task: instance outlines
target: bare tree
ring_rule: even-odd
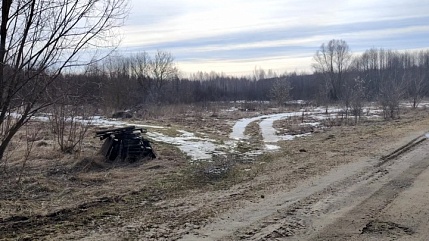
[[[256,66],[255,67],[253,73],[252,80],[256,81],[258,80],[262,80],[266,78],[266,74],[264,69],[260,67]]]
[[[266,78],[277,78],[278,76],[276,72],[271,69],[268,69],[266,76]]]
[[[321,73],[328,86],[330,98],[334,100],[338,100],[342,97],[342,93],[346,76],[345,75],[350,65],[352,55],[349,47],[346,41],[333,39],[328,42],[328,44],[323,43],[313,58],[315,62],[313,65],[314,71]]]
[[[138,85],[136,80],[132,78],[131,61],[130,57],[126,57],[119,55],[112,55],[103,60],[103,72],[106,77],[104,79],[102,88],[103,102],[105,106],[111,108],[111,111],[115,112],[119,110],[123,110],[129,108],[137,102],[136,98]]]
[[[143,53],[137,53],[131,56],[130,57],[131,61],[130,59],[131,74],[137,81],[137,82],[140,86],[142,93],[139,93],[143,102],[145,102],[148,100],[149,94],[151,90],[153,87],[153,80],[150,75],[151,75],[151,59],[149,55],[145,52],[141,52]]]
[[[407,82],[408,84],[408,95],[411,102],[413,108],[417,108],[426,92],[426,87],[427,83],[425,81],[425,77],[426,79],[425,73],[419,73],[419,70],[412,71],[408,70],[405,75],[408,80]]]
[[[178,71],[174,64],[174,59],[171,53],[163,51],[157,51],[154,57],[150,62],[150,67],[151,77],[154,82],[154,90],[153,88],[154,99],[158,101],[160,95],[162,90],[168,83],[173,81],[173,80],[178,78]]]
[[[0,47],[0,153],[0,161],[8,145],[18,130],[40,110],[52,103],[44,94],[47,89],[61,73],[64,69],[84,64],[89,52],[84,50],[113,44],[106,41],[115,33],[111,31],[120,25],[126,13],[126,0],[53,0],[49,1],[43,0],[3,0],[1,4]],[[86,52],[85,57],[80,53]]]
[[[405,77],[407,82],[408,96],[411,102],[413,108],[417,108],[423,97],[426,93],[427,84],[426,79],[426,70],[423,68],[425,60],[424,57],[424,52],[418,52],[413,53],[404,53],[406,61]]]
[[[379,101],[382,106],[385,119],[394,119],[400,117],[400,112],[399,105],[401,100],[405,97],[407,85],[403,65],[401,62],[400,56],[397,52],[380,50],[381,81],[379,96]]]
[[[363,81],[363,86],[366,90],[366,98],[375,99],[378,95],[380,88],[381,74],[379,53],[382,52],[377,49],[373,48],[364,52],[361,56],[357,56],[354,60],[354,71],[358,73],[359,78]]]
[[[151,84],[150,79],[151,81],[150,74],[150,67],[151,59],[149,55],[145,52],[141,52],[143,53],[137,53],[134,55],[130,56],[131,60],[130,62],[132,75],[137,79],[139,84],[143,86],[150,86]]]

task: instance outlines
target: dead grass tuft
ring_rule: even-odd
[[[75,163],[74,164],[71,170],[73,172],[87,172],[100,171],[105,170],[108,166],[106,163],[104,158],[100,155],[99,156],[85,157]]]
[[[233,155],[229,155],[225,156],[215,156],[210,160],[203,160],[194,162],[190,164],[188,168],[184,170],[183,178],[184,176],[183,184],[188,187],[200,187],[205,186],[208,184],[214,185],[221,182],[234,182],[237,177],[238,173],[237,162],[238,164],[237,156]]]
[[[238,155],[231,154],[224,156],[223,155],[215,156],[210,160],[207,160],[190,163],[188,167],[183,169],[181,173],[181,179],[178,181],[183,190],[204,188],[204,190],[212,189],[214,190],[223,189],[227,189],[239,183],[253,178],[264,169],[262,165],[271,161],[271,156],[268,154],[262,155],[254,159]]]

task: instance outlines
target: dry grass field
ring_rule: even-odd
[[[193,234],[197,240],[211,235],[227,240],[245,239],[262,240],[271,240],[268,235],[257,239],[256,230],[244,235],[251,222],[245,227],[238,226],[219,237],[204,229],[220,217],[231,214],[250,203],[271,205],[263,202],[280,193],[291,191],[312,178],[323,176],[333,169],[365,159],[371,160],[381,158],[415,137],[425,133],[429,128],[429,111],[425,109],[404,111],[401,119],[390,121],[378,120],[364,120],[357,125],[330,125],[324,128],[311,128],[297,125],[293,120],[274,121],[274,127],[281,133],[293,131],[298,134],[312,131],[311,135],[277,143],[280,149],[254,156],[236,154],[214,157],[209,161],[201,162],[192,161],[174,145],[156,141],[152,143],[159,158],[131,163],[116,161],[112,163],[106,162],[98,152],[102,143],[93,136],[98,127],[93,127],[87,132],[81,153],[60,153],[54,142],[47,123],[35,121],[28,124],[29,130],[40,130],[31,142],[34,146],[27,157],[27,142],[25,137],[30,133],[23,130],[18,134],[0,172],[0,240],[27,240],[44,239],[67,240],[73,239],[94,240],[165,240],[190,239]],[[223,112],[219,111],[187,112],[172,116],[145,121],[145,123],[205,134],[222,142],[227,140],[235,120],[270,113],[266,108],[258,112]],[[258,125],[256,121],[247,126],[245,133],[251,138],[238,147],[248,150],[262,149],[264,144]],[[307,228],[308,223],[301,223],[290,231],[291,235]]]

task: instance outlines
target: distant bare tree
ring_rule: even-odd
[[[396,52],[382,50],[384,51],[380,51],[380,63],[381,69],[384,69],[386,71],[382,71],[381,78],[381,82],[379,96],[379,101],[382,106],[385,119],[395,119],[400,117],[400,112],[399,105],[401,100],[405,97],[407,84],[403,67],[403,63],[401,63],[400,59],[400,55]]]
[[[383,61],[380,61],[380,53],[384,51],[373,48],[364,52],[362,55],[357,57],[354,62],[355,69],[359,74],[360,79],[362,79],[367,92],[367,97],[371,99],[377,98],[380,88],[382,70],[380,65]]]
[[[425,80],[426,76],[426,73],[421,73],[420,74],[418,70],[415,70],[415,72],[411,71],[407,71],[406,75],[408,86],[408,95],[411,102],[413,108],[417,108],[421,101],[424,95],[425,95],[427,84]]]
[[[253,73],[252,80],[256,81],[258,80],[262,80],[266,78],[266,75],[265,70],[260,67],[256,66],[255,67]]]
[[[173,57],[170,52],[161,51],[157,51],[157,52],[150,62],[150,71],[151,75],[150,76],[154,82],[154,87],[153,91],[155,96],[155,100],[159,101],[158,100],[162,90],[168,83],[178,78],[178,70],[175,66]]]
[[[417,108],[421,100],[426,93],[427,85],[426,78],[427,72],[424,68],[425,61],[424,52],[407,52],[402,54],[403,58],[403,62],[405,62],[405,71],[404,75],[407,83],[408,97],[412,104],[412,108]]]
[[[89,61],[81,61],[89,58],[79,55],[84,49],[112,45],[106,41],[115,33],[111,31],[121,24],[127,9],[125,0],[15,0],[2,0],[1,5],[0,46],[0,158],[1,161],[7,147],[18,130],[40,110],[53,103],[45,97],[45,92],[65,68],[75,67]]]
[[[105,75],[105,78],[103,82],[102,95],[103,93],[103,100],[104,105],[109,107],[113,109],[113,111],[123,110],[127,108],[135,102],[134,99],[136,92],[135,90],[137,85],[134,80],[131,79],[130,59],[126,57],[119,55],[112,55],[107,58],[103,60],[103,71]]]
[[[278,76],[276,72],[271,69],[268,69],[268,71],[266,75],[266,78],[277,78]]]
[[[316,53],[313,58],[315,62],[313,65],[314,71],[321,73],[329,88],[329,94],[330,98],[334,100],[338,100],[342,97],[342,93],[346,76],[345,75],[350,65],[352,55],[349,47],[346,41],[333,39],[328,42],[328,44],[323,43],[320,48]]]
[[[145,90],[149,90],[150,89],[152,84],[152,80],[150,76],[151,69],[151,59],[149,55],[145,52],[141,52],[143,53],[138,53],[131,56],[130,64],[131,68],[131,74],[136,78],[138,82]]]

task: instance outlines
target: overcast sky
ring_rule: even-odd
[[[344,39],[355,54],[373,47],[400,50],[429,48],[429,0],[386,0],[380,1],[368,0],[227,0],[131,0],[131,12],[122,31],[123,35],[121,50],[132,52],[145,51],[151,53],[157,49],[170,52],[175,58],[177,64],[182,72],[213,71],[237,75],[250,74],[256,66],[266,69],[272,69],[280,73],[287,71],[311,71],[312,57],[321,44],[333,39]]]

